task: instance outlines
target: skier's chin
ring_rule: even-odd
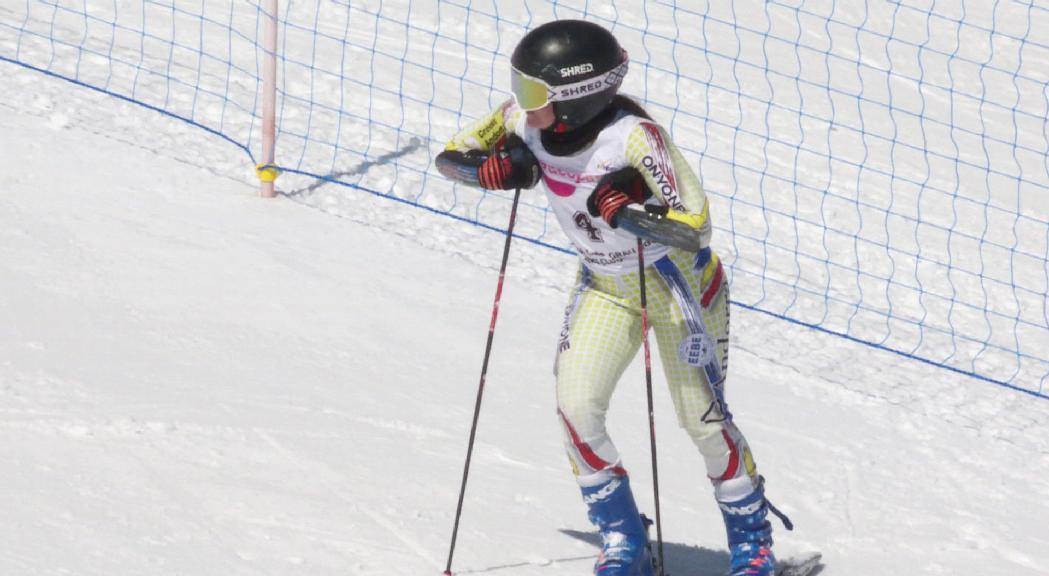
[[[535,111],[528,111],[526,114],[526,121],[529,127],[536,129],[542,130],[550,128],[554,123],[555,119],[552,104]]]

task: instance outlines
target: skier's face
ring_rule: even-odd
[[[552,102],[539,109],[526,112],[526,121],[529,127],[542,130],[550,127],[554,124],[555,118]]]

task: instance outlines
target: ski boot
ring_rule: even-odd
[[[582,489],[583,498],[589,509],[589,518],[600,530],[603,545],[594,569],[595,576],[653,576],[653,564],[645,524],[637,508],[629,483],[629,478],[625,475],[615,477],[603,484]]]
[[[726,527],[730,552],[730,561],[729,576],[774,576],[776,569],[776,560],[771,549],[773,542],[771,525],[766,518],[770,507],[764,495],[763,483],[759,482],[757,486],[751,494],[735,501],[719,503]]]

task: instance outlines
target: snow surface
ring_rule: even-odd
[[[238,149],[174,120],[8,64],[0,65],[0,407],[0,575],[438,575],[444,568],[503,238],[497,234],[348,190],[332,190],[360,210],[339,218],[289,199],[259,200],[248,163]],[[768,480],[769,497],[797,523],[796,532],[776,532],[780,556],[822,550],[825,575],[945,574],[964,575],[1049,574],[1049,403],[734,307],[728,398]],[[575,265],[573,257],[523,243],[513,244],[455,562],[455,573],[517,576],[587,574],[596,554],[595,539],[562,451],[554,404],[552,358]],[[655,377],[662,507],[668,572],[676,576],[717,576],[726,562],[724,534],[699,455],[676,424],[657,362]],[[652,509],[643,373],[636,362],[622,380],[609,421],[644,510]]]

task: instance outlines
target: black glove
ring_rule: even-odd
[[[509,190],[518,188],[529,189],[534,187],[539,182],[541,175],[541,169],[537,159],[521,139],[515,133],[497,143],[486,160],[480,166],[477,173],[480,186],[487,189]]]
[[[621,209],[628,204],[632,203],[643,204],[652,194],[639,171],[633,167],[627,167],[607,174],[600,180],[587,200],[588,211],[593,218],[599,216],[613,228],[617,227],[617,217]]]

